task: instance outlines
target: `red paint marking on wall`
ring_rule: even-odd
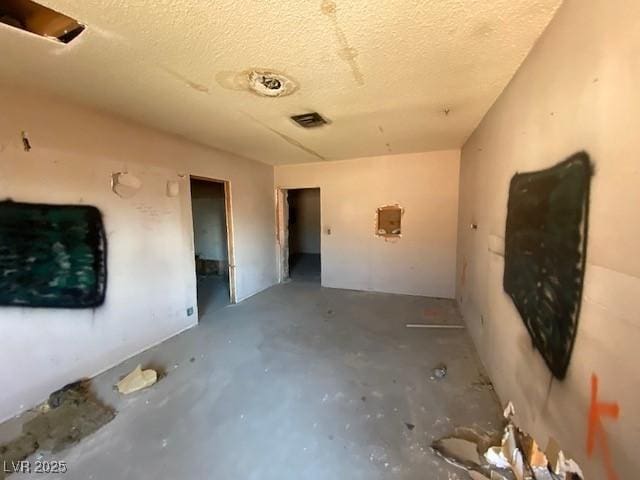
[[[587,453],[590,458],[593,455],[597,442],[600,448],[608,480],[617,480],[618,478],[614,468],[610,450],[609,450],[606,433],[602,424],[602,418],[606,418],[619,419],[620,409],[618,403],[604,403],[598,401],[598,390],[599,384],[598,377],[592,373],[591,382],[591,403],[588,418]]]
[[[441,315],[441,310],[437,308],[427,308],[423,310],[423,315],[428,318],[431,317],[437,317]]]

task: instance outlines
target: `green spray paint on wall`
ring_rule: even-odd
[[[101,213],[97,208],[90,206],[33,204],[5,201],[0,203],[0,305],[11,306],[62,308],[92,308],[100,305],[104,302],[106,287],[106,241]]]

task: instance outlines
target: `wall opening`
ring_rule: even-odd
[[[289,280],[321,283],[321,211],[320,188],[301,188],[299,189],[282,189],[278,191],[278,215],[280,254],[280,282]]]
[[[197,281],[197,287],[198,309],[200,318],[207,314],[236,302],[232,230],[230,196],[230,187],[228,182],[191,177],[191,193],[193,224],[195,264],[195,270]]]
[[[376,217],[376,235],[384,237],[400,237],[402,233],[402,217],[403,211],[401,207],[397,205],[378,207]]]
[[[47,38],[56,40],[64,43],[68,43],[75,39],[84,31],[85,27],[76,20],[63,14],[44,6],[30,0],[3,0],[0,6],[0,23],[16,28]]]

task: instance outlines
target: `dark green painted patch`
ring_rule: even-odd
[[[592,167],[588,155],[584,152],[579,152],[552,168],[531,173],[517,174],[511,180],[509,195],[505,240],[505,266],[503,282],[504,290],[510,295],[528,330],[534,345],[540,352],[555,377],[563,379],[568,368],[577,330],[582,294],[587,242],[589,196]]]
[[[101,213],[97,208],[89,206],[33,204],[5,201],[0,203],[0,305],[36,307],[77,308],[90,308],[98,306],[104,302],[106,286],[106,242]]]

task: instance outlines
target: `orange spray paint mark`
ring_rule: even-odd
[[[597,439],[600,448],[608,480],[618,480],[618,477],[614,469],[605,431],[602,424],[602,417],[618,419],[620,411],[619,407],[617,403],[603,403],[598,401],[598,377],[592,373],[591,382],[591,405],[589,410],[588,423],[587,448],[587,453],[590,458],[594,454]]]

